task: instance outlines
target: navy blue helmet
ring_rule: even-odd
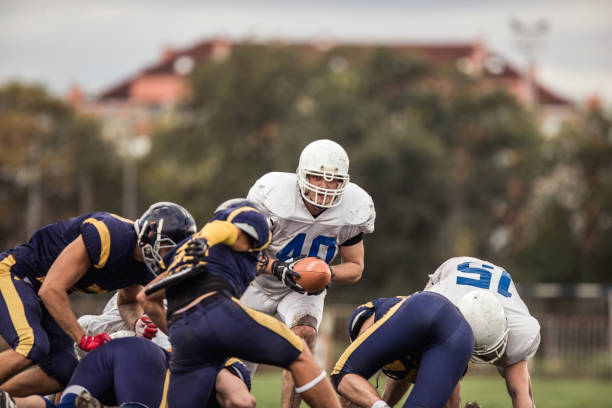
[[[151,205],[148,209],[140,218],[135,221],[134,225],[137,236],[138,245],[141,249],[145,263],[152,272],[157,274],[157,270],[162,264],[162,256],[159,251],[165,248],[172,248],[184,239],[196,232],[196,224],[194,219],[190,213],[184,208],[177,204],[169,202],[159,202]]]

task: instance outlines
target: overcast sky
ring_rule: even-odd
[[[41,82],[56,94],[64,94],[71,84],[78,84],[90,93],[99,93],[157,60],[163,48],[167,46],[182,48],[211,37],[225,37],[231,39],[282,39],[306,41],[319,39],[378,42],[449,41],[471,41],[480,38],[491,48],[522,69],[527,62],[516,46],[508,21],[514,17],[530,25],[543,17],[550,27],[542,37],[537,54],[540,81],[562,95],[579,102],[597,91],[608,106],[612,106],[612,0],[355,0],[263,1],[199,0],[0,0],[0,84],[12,79]]]

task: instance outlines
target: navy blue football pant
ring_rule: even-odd
[[[172,346],[170,369],[171,373],[168,395],[168,407],[176,408],[202,406],[211,399],[217,375],[227,358],[232,357],[287,368],[298,358],[302,350],[302,341],[285,325],[276,319],[242,305],[239,300],[221,293],[209,297],[187,310],[171,317],[169,323],[169,336]]]
[[[33,361],[48,375],[64,385],[68,382],[77,364],[77,360],[72,340],[57,324],[47,310],[31,285],[13,273],[18,261],[13,256],[6,252],[0,254],[0,334],[16,352]]]
[[[69,402],[75,398],[69,398],[69,394],[78,395],[81,391],[85,390],[105,405],[113,406],[128,402],[139,403],[151,408],[159,406],[162,398],[168,365],[168,353],[148,339],[137,337],[125,337],[113,340],[97,348],[88,354],[78,365],[64,393],[60,407],[69,406]]]
[[[470,326],[455,306],[443,296],[429,292],[421,292],[411,296],[394,306],[379,320],[358,337],[346,350],[336,364],[332,373],[332,381],[336,387],[344,375],[351,373],[359,375],[367,379],[384,366],[407,355],[420,357],[420,365],[414,387],[403,407],[435,408],[444,406],[462,375],[465,371],[472,352],[474,341]]]

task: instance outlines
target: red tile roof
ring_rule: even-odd
[[[480,70],[489,77],[510,80],[520,80],[522,74],[505,59],[487,50],[486,46],[480,40],[475,42],[439,43],[396,43],[383,45],[392,49],[420,54],[435,64],[457,64],[457,61],[463,58],[471,60],[480,65]],[[188,56],[199,62],[213,58],[216,48],[220,46],[231,47],[232,43],[225,40],[214,39],[200,42],[191,47],[181,50],[166,50],[163,57],[158,61],[144,68],[140,73],[125,80],[100,94],[97,100],[122,99],[130,99],[130,86],[136,78],[146,75],[160,75],[175,74],[174,67],[175,60],[183,56]],[[537,99],[539,104],[570,105],[571,103],[566,99],[540,84],[536,84]],[[492,72],[481,65],[490,57],[498,58],[502,63],[499,71]],[[380,46],[380,44],[345,44],[359,46]],[[317,47],[313,44],[302,44],[310,49]]]

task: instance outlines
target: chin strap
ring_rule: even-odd
[[[327,375],[325,371],[323,370],[320,375],[306,384],[295,388],[296,393],[300,394],[312,388],[316,385],[321,381],[326,378]]]

